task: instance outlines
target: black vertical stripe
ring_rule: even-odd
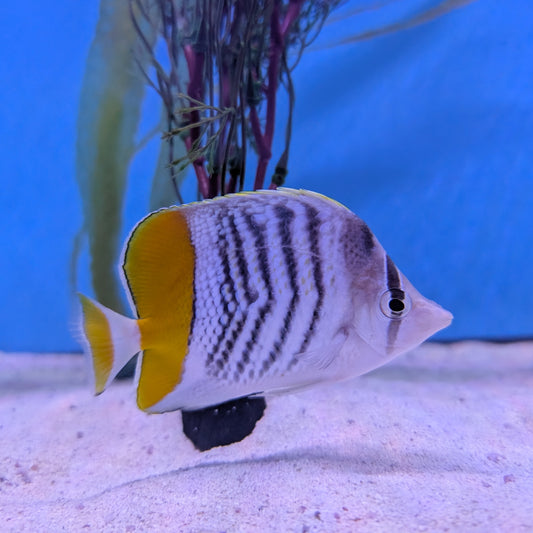
[[[235,244],[235,249],[239,271],[241,277],[243,282],[243,287],[247,303],[250,304],[257,300],[257,292],[252,292],[250,288],[249,279],[249,268],[243,246],[243,241],[236,226],[234,215],[230,215],[229,220],[231,234]]]
[[[296,307],[300,299],[297,281],[297,267],[292,244],[292,226],[295,215],[292,209],[282,205],[278,205],[273,209],[278,220],[278,230],[281,241],[281,245],[288,277],[292,294],[278,337],[274,342],[267,359],[264,359],[260,374],[266,372],[277,359],[286,340],[292,323]]]
[[[397,289],[401,289],[400,278],[399,273],[395,265],[388,255],[386,257],[386,268],[387,282],[387,286],[389,290]]]
[[[219,322],[222,327],[222,332],[218,337],[212,352],[208,354],[207,361],[208,365],[215,359],[221,348],[223,342],[226,337],[226,333],[231,330],[231,324],[235,316],[238,305],[235,284],[231,274],[231,270],[228,252],[229,244],[223,221],[227,216],[227,211],[223,210],[217,218],[218,234],[218,245],[217,250],[223,271],[224,277],[223,281],[219,288],[223,311],[223,315],[227,316],[227,320],[224,325],[220,320],[223,316],[219,317]],[[224,349],[216,360],[215,372],[218,374],[229,360],[229,352]],[[229,300],[223,289],[226,285],[229,289]],[[229,310],[229,303],[234,303],[234,310]]]
[[[249,269],[244,250],[243,241],[236,226],[234,215],[230,215],[228,219],[231,232],[231,236],[235,245],[235,252],[237,259],[239,274],[242,279],[246,302],[246,306],[242,312],[242,317],[236,323],[234,328],[232,329],[231,334],[226,340],[222,354],[224,360],[227,360],[244,328],[248,314],[248,308],[250,304],[257,300],[258,296],[257,291],[250,290]],[[244,372],[246,364],[250,363],[248,358],[240,360],[237,364],[237,370],[239,371],[234,374],[234,379],[238,380],[239,375]]]
[[[369,256],[375,245],[374,242],[374,238],[372,233],[366,224],[363,222],[360,227],[360,230],[362,234],[365,251],[366,255]]]
[[[387,331],[387,351],[390,351],[393,347],[397,337],[401,322],[401,320],[395,319],[391,319],[388,326]]]
[[[193,293],[192,312],[191,321],[189,330],[188,345],[189,347],[193,336],[193,332],[196,320],[196,315],[197,295],[196,282],[195,284],[194,279],[198,274],[196,271],[196,252],[194,256],[193,285],[192,283],[193,289]]]
[[[258,224],[251,214],[245,213],[244,217],[247,225],[254,238],[254,245],[256,252],[261,276],[266,288],[267,294],[267,300],[258,310],[258,315],[255,320],[250,336],[245,343],[245,347],[242,353],[241,361],[245,366],[250,360],[250,355],[257,342],[258,338],[267,316],[272,311],[272,303],[274,299],[273,289],[270,274],[268,259],[264,225]]]
[[[322,258],[319,245],[319,228],[321,223],[318,210],[310,205],[306,205],[306,211],[307,223],[306,228],[308,235],[311,257],[313,268],[313,274],[315,286],[317,294],[317,299],[310,324],[304,336],[299,352],[304,353],[315,331],[316,325],[320,315],[323,305],[325,292],[324,288],[322,266]],[[294,359],[291,363],[295,363]]]
[[[405,293],[401,288],[401,284],[399,272],[391,258],[387,254],[386,259],[386,267],[387,287],[391,293],[391,297],[402,299],[405,297]],[[388,351],[392,349],[397,338],[400,326],[401,320],[395,318],[389,320],[387,331],[387,349]]]

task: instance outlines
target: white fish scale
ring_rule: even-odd
[[[310,342],[305,347],[304,352],[320,352],[328,349],[332,335],[348,320],[347,315],[350,305],[349,282],[344,267],[344,259],[338,244],[344,217],[344,213],[335,203],[327,206],[321,205],[319,215],[321,223],[318,229],[318,249],[321,278],[317,280],[314,271],[313,257],[308,257],[309,261],[304,270],[305,278],[301,280],[302,285],[308,288],[309,293],[315,300],[315,305],[320,305],[320,315],[314,326],[314,332]],[[318,301],[318,282],[320,282],[322,290],[321,302]],[[297,359],[298,364],[296,370],[300,371],[299,367],[304,366],[303,357]],[[309,312],[314,312],[315,306]]]
[[[271,305],[267,283],[262,274],[260,254],[255,245],[256,239],[250,228],[242,209],[229,209],[228,218],[232,217],[234,224],[228,231],[226,237],[230,246],[230,255],[233,259],[230,264],[242,320],[233,320],[229,327],[227,336],[232,340],[226,351],[227,360],[224,366],[222,377],[231,381],[241,381],[246,382],[257,374],[257,352],[263,349],[264,342],[260,330],[251,347],[249,344],[252,340],[252,333],[256,328],[257,321],[261,321],[261,310]],[[249,294],[247,299],[246,290]]]
[[[344,218],[331,216],[324,216],[323,223],[320,229],[320,244],[322,260],[322,268],[324,295],[322,310],[322,319],[319,324],[317,337],[321,338],[321,345],[324,346],[324,338],[343,325],[349,320],[348,316],[351,312],[350,279],[345,267],[345,260],[339,242],[343,226]]]
[[[222,333],[222,322],[224,322],[224,310],[222,297],[219,288],[224,280],[223,268],[217,250],[218,232],[210,229],[205,220],[201,217],[190,217],[188,220],[193,238],[193,245],[203,252],[196,255],[195,292],[195,302],[202,302],[202,305],[195,305],[194,330],[202,341],[201,349],[207,354],[212,353],[219,342],[219,337]]]
[[[253,236],[249,230],[243,211],[234,208],[231,212],[234,218],[237,237],[241,242],[240,255],[243,262],[241,267],[236,247],[234,251],[236,260],[233,270],[238,287],[240,308],[246,319],[239,327],[233,348],[230,354],[228,362],[230,380],[234,378],[236,372],[243,382],[253,378],[257,371],[257,363],[253,351],[249,350],[247,361],[243,360],[243,355],[247,349],[246,343],[250,340],[259,311],[268,302],[268,295],[266,286],[260,272],[259,262]],[[246,367],[240,373],[238,366],[239,362]],[[263,347],[259,339],[255,348]],[[241,274],[241,268],[245,269],[246,275]],[[237,245],[235,235],[232,244]],[[248,298],[245,296],[248,291]]]
[[[297,288],[297,302],[292,314],[290,327],[283,348],[283,356],[266,377],[270,377],[282,372],[297,372],[295,356],[301,352],[306,337],[310,335],[309,331],[313,320],[313,314],[320,300],[315,282],[310,235],[307,227],[309,222],[306,213],[305,205],[291,199],[287,203],[287,207],[295,213],[291,228],[291,248],[294,254],[295,268],[295,280]],[[287,291],[289,283],[289,276],[284,286],[278,286],[278,291]],[[285,317],[289,306],[288,302],[281,311]]]
[[[236,209],[231,205],[206,204],[199,208],[190,211],[188,219],[196,256],[195,279],[195,322],[190,343],[188,360],[195,361],[201,360],[207,372],[218,377],[227,378],[233,375],[238,361],[234,353],[241,354],[243,349],[243,338],[248,338],[258,307],[267,303],[267,293],[265,284],[260,274],[256,255],[245,254],[249,279],[245,282],[239,265],[236,240],[233,233],[237,232],[242,242],[242,250],[255,250],[247,230],[242,208]],[[245,284],[249,287],[256,301],[251,308],[245,296]],[[224,271],[224,260],[228,263],[231,286],[227,282],[227,275]],[[222,322],[224,329],[213,334],[216,322]],[[226,215],[219,221],[222,207]],[[211,306],[215,306],[215,316],[213,317]],[[234,229],[230,223],[230,217],[233,217]],[[238,334],[235,339],[233,335],[237,329]],[[243,321],[246,313],[247,320]]]
[[[265,246],[265,257],[268,265],[272,299],[269,304],[270,308],[268,314],[265,318],[265,323],[260,332],[260,340],[265,349],[260,352],[256,348],[253,359],[260,364],[259,372],[263,374],[268,373],[276,373],[276,369],[279,362],[279,353],[275,353],[280,349],[275,347],[276,342],[281,343],[280,334],[287,309],[291,300],[292,294],[289,284],[289,277],[283,252],[278,220],[273,206],[267,206],[268,223],[264,222]]]
[[[236,396],[258,392],[301,380],[310,371],[300,351],[320,351],[327,347],[334,329],[341,327],[346,318],[346,310],[350,305],[346,272],[341,267],[344,263],[338,243],[343,221],[349,212],[332,202],[320,198],[274,194],[231,197],[213,202],[200,204],[185,210],[195,251],[195,298],[194,321],[181,384],[167,400],[185,403],[188,396],[218,397],[217,391],[231,383]],[[291,270],[284,252],[279,209],[280,205],[294,213],[288,226],[297,294],[296,300],[291,287]],[[309,228],[309,220],[316,216],[319,222],[314,226],[315,242]],[[235,300],[234,313],[228,313]],[[268,277],[265,273],[265,260],[268,266]],[[228,266],[231,284],[227,283]],[[262,250],[256,245],[263,240]],[[272,298],[269,302],[269,281]],[[315,317],[318,305],[321,310]]]
[[[296,215],[293,224],[293,248],[295,252],[297,264],[297,282],[299,289],[299,304],[296,312],[291,336],[287,344],[288,351],[293,354],[298,354],[301,350],[306,335],[312,321],[314,309],[318,303],[319,298],[316,292],[313,269],[313,264],[311,254],[311,245],[307,228],[308,222],[305,211],[305,206],[293,201]],[[289,364],[293,368],[296,362],[291,357]]]

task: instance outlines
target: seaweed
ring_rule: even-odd
[[[352,3],[354,9],[339,16],[357,18],[366,13],[403,5],[408,14],[335,40],[331,45],[352,43],[407,29],[434,19],[473,0],[408,1],[380,0],[365,2],[338,0],[101,0],[100,18],[89,54],[80,102],[77,150],[77,176],[83,203],[84,225],[74,244],[71,286],[76,287],[76,266],[84,234],[88,235],[92,285],[97,299],[114,310],[123,312],[116,271],[122,215],[129,166],[139,145],[135,143],[146,86],[156,91],[162,106],[155,130],[161,133],[160,149],[153,177],[148,210],[182,202],[181,185],[191,167],[196,178],[199,199],[240,191],[247,187],[257,189],[283,185],[288,175],[293,113],[296,98],[292,74],[303,53],[314,41],[333,11]],[[270,174],[277,102],[280,89],[285,91],[289,102],[284,131],[285,142]],[[257,155],[255,171],[246,168],[250,152]]]

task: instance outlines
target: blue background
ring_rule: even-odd
[[[294,72],[297,100],[288,186],[315,189],[341,201],[364,218],[400,268],[422,293],[454,312],[454,323],[438,339],[533,337],[533,176],[533,4],[528,0],[481,0],[425,25],[357,44],[329,46],[339,38],[393,19],[395,14],[388,9],[330,24]],[[36,1],[0,4],[0,184],[1,223],[0,228],[0,350],[63,351],[77,350],[68,328],[72,307],[69,285],[69,267],[73,237],[81,225],[80,201],[75,179],[75,131],[81,82],[98,14],[98,1],[58,1],[52,5]],[[157,147],[155,141],[134,161],[125,214],[124,234],[145,212]],[[82,258],[81,288],[87,290],[86,253]],[[278,132],[283,132],[284,101],[279,106]],[[282,134],[275,142],[274,161],[281,150]]]

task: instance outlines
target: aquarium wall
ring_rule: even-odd
[[[454,323],[435,337],[438,341],[471,338],[497,340],[533,337],[530,295],[533,290],[533,168],[533,63],[530,59],[533,49],[533,6],[526,0],[507,3],[496,0],[479,0],[426,23],[351,43],[338,43],[395,19],[389,7],[356,16],[333,18],[303,55],[293,74],[296,97],[287,187],[313,189],[342,202],[366,221],[394,261],[421,292],[453,312]],[[75,178],[76,141],[80,96],[87,57],[99,16],[99,2],[57,2],[52,6],[36,2],[28,4],[3,3],[0,9],[2,60],[0,64],[0,174],[1,178],[0,271],[0,351],[66,352],[79,350],[71,328],[76,318],[72,281],[73,271],[77,274],[76,288],[90,293],[87,245],[81,240],[81,253],[73,268],[73,245],[82,224],[82,204]],[[160,138],[156,134],[136,154],[131,165],[123,216],[122,239],[146,212]],[[152,126],[157,112],[156,97],[147,89],[138,139]],[[197,199],[194,175],[182,186],[185,202]],[[273,151],[283,150],[283,125],[278,122]],[[285,117],[288,102],[282,97],[276,112]]]

